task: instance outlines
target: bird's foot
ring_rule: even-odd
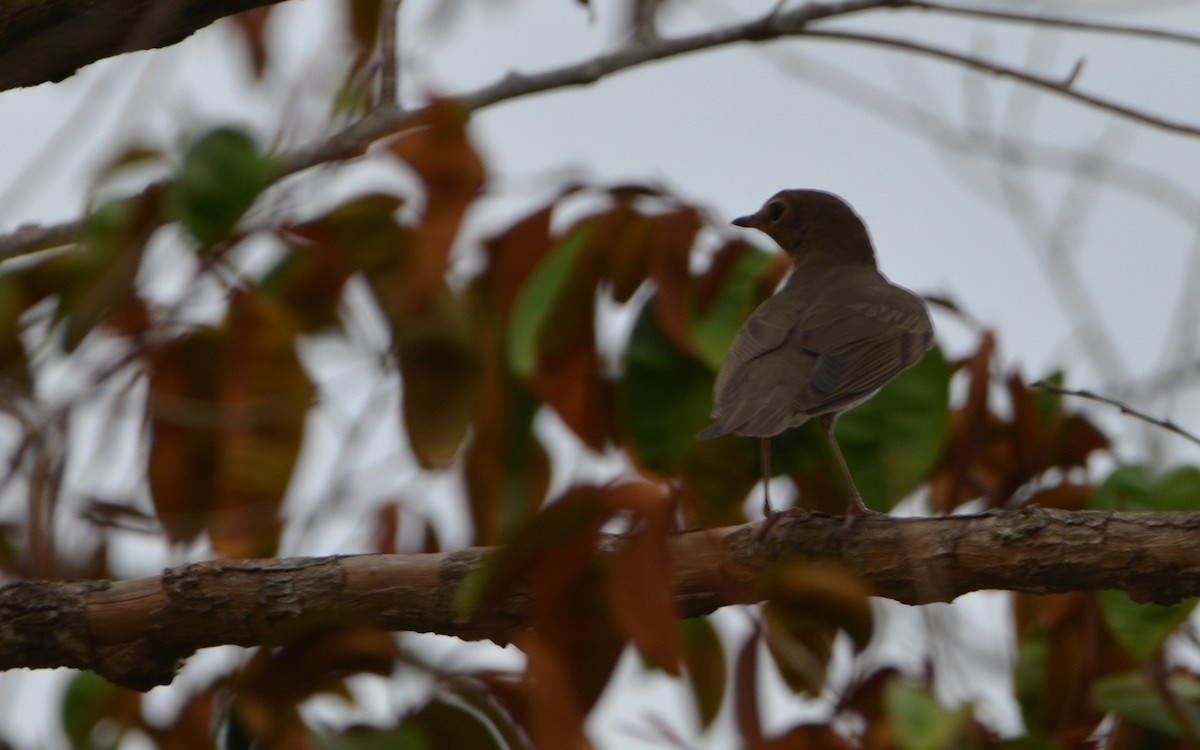
[[[854,496],[847,507],[843,522],[843,529],[848,529],[860,518],[867,516],[876,516],[887,515],[868,508],[859,497]]]

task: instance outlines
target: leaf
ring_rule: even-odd
[[[540,566],[556,546],[597,529],[610,517],[611,509],[607,508],[600,492],[595,487],[583,486],[574,488],[557,501],[546,508],[521,528],[509,543],[498,550],[457,594],[456,609],[461,616],[468,616],[494,605],[515,590],[535,567]]]
[[[441,747],[487,750],[491,748],[499,750],[503,747],[490,727],[481,720],[479,714],[456,705],[440,700],[434,700],[403,720],[403,728],[418,735],[423,741],[420,746],[429,749]],[[380,749],[394,747],[391,745],[379,745]]]
[[[588,233],[585,227],[569,234],[554,246],[536,267],[522,287],[513,306],[508,328],[508,363],[513,372],[522,377],[528,377],[534,372],[542,333],[544,328],[582,249],[587,245]]]
[[[939,347],[934,348],[916,365],[901,374],[871,399],[845,413],[837,423],[836,436],[864,502],[875,510],[886,511],[909,494],[925,480],[938,460],[946,440],[949,423],[949,382],[951,371]]]
[[[1164,606],[1152,603],[1139,604],[1132,601],[1125,592],[1117,590],[1104,590],[1099,592],[1099,601],[1106,625],[1114,637],[1139,663],[1148,660],[1189,617],[1196,605],[1196,599],[1169,606]]]
[[[160,225],[160,204],[158,192],[150,191],[138,196],[106,204],[89,215],[84,224],[82,249],[70,258],[67,274],[62,287],[55,316],[56,321],[63,321],[64,347],[72,352],[92,330],[101,324],[133,295],[137,277],[146,245],[153,233]]]
[[[1173,737],[1183,737],[1184,733],[1177,717],[1160,692],[1142,672],[1128,672],[1103,678],[1094,684],[1091,695],[1093,702],[1099,710],[1112,713],[1121,718]],[[1200,725],[1200,684],[1192,674],[1171,674],[1166,679],[1167,690],[1171,693],[1178,708],[1189,716],[1191,726]]]
[[[503,543],[542,506],[549,489],[551,460],[533,429],[533,418],[542,404],[513,377],[505,363],[502,325],[491,306],[480,302],[486,295],[478,286],[469,291],[475,302],[472,321],[479,344],[479,382],[473,433],[465,452],[465,480],[474,532],[473,545],[493,545]]]
[[[768,600],[763,612],[767,645],[786,683],[795,691],[817,697],[824,691],[827,668],[833,653],[833,641],[837,630],[844,630],[851,638],[857,651],[862,651],[870,641],[873,633],[873,617],[869,602],[869,589],[862,581],[839,569],[823,565],[799,563],[786,563],[768,570],[764,583],[764,594]]]
[[[278,511],[288,488],[303,441],[305,421],[314,390],[295,350],[296,324],[284,306],[276,300],[238,290],[232,296],[228,318],[230,335],[222,364],[219,410],[222,427],[215,516],[208,529],[217,553],[232,557],[271,556],[276,548],[279,521]]]
[[[273,166],[271,160],[260,152],[254,140],[243,131],[228,126],[207,133],[192,144],[186,152],[174,184],[174,205],[179,221],[203,246],[211,246],[226,238],[240,219],[270,182]]]
[[[414,127],[389,143],[388,150],[409,165],[425,185],[425,204],[420,223],[412,232],[412,250],[406,258],[403,290],[397,290],[415,311],[432,299],[432,292],[444,278],[451,248],[465,213],[485,183],[484,164],[472,144],[466,130],[466,111],[451,99],[436,99],[416,119]]]
[[[266,30],[273,8],[264,7],[243,11],[229,17],[239,32],[249,58],[255,79],[261,80],[266,69],[268,61],[268,54]]]
[[[262,290],[282,300],[289,308],[302,331],[309,333],[340,325],[340,304],[345,284],[355,269],[348,258],[332,241],[328,231],[318,223],[289,228],[281,233],[281,239],[287,243],[287,251],[258,284]]]
[[[691,325],[691,337],[696,355],[715,370],[719,368],[727,354],[738,331],[748,316],[761,301],[756,293],[760,286],[765,273],[776,258],[771,254],[739,242],[726,244],[714,258],[713,267],[703,282],[707,283],[710,277],[720,274],[720,284],[712,284],[711,300],[702,300],[700,307],[693,310]]]
[[[489,288],[494,296],[494,303],[504,321],[509,322],[519,297],[527,287],[531,275],[540,267],[552,247],[560,247],[566,240],[553,241],[550,235],[550,223],[556,202],[551,202],[515,223],[504,232],[488,239],[483,243],[489,254],[489,262],[486,274]]]
[[[294,349],[295,324],[279,302],[238,290],[234,293],[225,325],[219,328],[203,328],[147,352],[152,371],[149,408],[151,433],[148,473],[151,493],[158,514],[172,542],[187,542],[206,529],[217,552],[230,557],[270,556],[274,551],[279,529],[278,510],[290,482],[301,444],[312,387]]]
[[[706,423],[711,407],[713,372],[679,350],[663,331],[653,304],[648,301],[638,315],[625,355],[624,376],[618,384],[618,404],[620,424],[629,448],[639,462],[650,471],[663,474],[679,471],[695,440],[695,435]]]
[[[765,747],[766,741],[759,712],[758,681],[758,650],[760,634],[756,632],[746,638],[737,655],[735,664],[734,695],[734,704],[736,725],[746,750],[758,750]]]
[[[719,713],[725,694],[727,671],[725,656],[722,641],[708,618],[699,617],[682,620],[679,624],[683,660],[687,673],[688,682],[701,729],[709,728]]]
[[[953,711],[942,707],[934,696],[925,688],[909,680],[897,677],[890,681],[885,692],[885,703],[887,714],[895,730],[897,748],[904,750],[954,750],[967,746],[971,709],[969,705],[964,705]]]
[[[691,248],[696,234],[701,226],[699,215],[694,208],[683,208],[654,217],[654,242],[649,260],[649,275],[655,284],[654,302],[659,321],[665,333],[681,351],[690,352],[693,346],[689,322],[689,261]]]
[[[478,372],[476,345],[462,300],[442,287],[439,295],[422,308],[413,312],[396,328],[394,343],[399,361],[403,385],[403,416],[411,448],[423,468],[444,468],[452,463],[467,433],[474,411]]]
[[[674,505],[661,489],[648,483],[630,483],[607,488],[604,501],[612,508],[631,512],[630,531],[622,537],[621,544],[613,554],[607,582],[609,605],[617,632],[629,639],[648,660],[670,675],[679,677],[681,657],[678,628],[680,615],[671,586],[672,563],[667,547],[667,539],[672,527]]]
[[[1137,464],[1117,467],[1093,493],[1089,507],[1096,510],[1119,511],[1191,511],[1200,509],[1200,469],[1193,467],[1179,467],[1156,480],[1148,468]]]

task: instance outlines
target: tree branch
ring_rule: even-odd
[[[116,683],[144,690],[171,682],[181,660],[200,648],[221,645],[253,646],[272,642],[304,617],[369,622],[389,630],[431,632],[507,643],[523,626],[528,600],[521,592],[469,621],[456,612],[454,602],[463,578],[493,551],[483,547],[444,554],[391,555],[204,562],[169,569],[160,577],[121,581],[57,582],[22,581],[0,588],[0,669],[67,667],[92,669]],[[843,530],[843,518],[807,513],[782,517],[763,541],[756,540],[758,524],[680,534],[668,540],[676,602],[681,617],[701,616],[724,606],[760,602],[762,572],[780,561],[809,561],[840,566],[865,580],[877,595],[910,604],[946,601],[976,589],[1004,589],[1037,593],[1121,589],[1137,600],[1168,604],[1200,594],[1200,566],[1194,551],[1200,513],[1139,513],[1070,512],[1030,507],[981,515],[926,518],[865,517]],[[617,537],[606,541],[599,554],[610,554],[622,541]]]
[[[0,6],[0,91],[65,79],[90,63],[122,53],[173,45],[218,19],[247,10],[277,3],[283,0],[5,0]]]
[[[1189,135],[1200,135],[1200,126],[1165,119],[1111,100],[1074,90],[1070,75],[1061,79],[1048,78],[966,54],[913,41],[863,33],[810,29],[811,22],[879,9],[957,12],[953,7],[901,0],[847,0],[835,3],[810,3],[789,11],[773,11],[757,19],[680,37],[636,40],[618,50],[577,63],[534,74],[511,73],[495,83],[454,97],[472,112],[523,96],[594,83],[613,73],[655,61],[741,42],[758,42],[794,37],[822,38],[872,44],[945,59],[979,71],[1009,78],[1159,129]],[[386,102],[362,119],[331,137],[279,155],[277,177],[282,178],[315,166],[355,158],[364,154],[371,143],[401,130],[419,114]],[[28,227],[8,235],[0,235],[0,260],[77,241],[80,222],[69,222],[37,230]],[[210,15],[224,7],[226,13],[271,4],[271,0],[173,0],[164,4],[179,11],[174,16],[195,17],[197,5]],[[1003,19],[1045,23],[1099,31],[1116,31],[1104,25],[1034,17]],[[12,24],[10,11],[0,10],[0,50]],[[56,3],[68,6],[72,0],[25,0],[33,5]],[[137,47],[129,42],[108,54],[162,44]],[[1131,34],[1150,35],[1154,30],[1132,27]],[[97,8],[107,8],[119,0],[103,0]],[[143,9],[148,0],[141,0],[132,6]],[[6,87],[0,71],[0,91]],[[139,26],[152,26],[142,17]],[[37,34],[39,30],[32,28],[25,33]]]

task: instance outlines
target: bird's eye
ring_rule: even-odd
[[[781,202],[777,201],[769,204],[767,208],[767,214],[769,219],[773,222],[778,221],[784,212],[784,206]]]

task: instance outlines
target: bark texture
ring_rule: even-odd
[[[481,616],[465,619],[455,610],[455,596],[464,579],[492,550],[475,548],[447,554],[383,555],[202,562],[165,570],[163,576],[121,581],[61,582],[20,581],[0,588],[0,669],[66,667],[93,669],[114,682],[143,690],[172,681],[181,661],[200,648],[225,644],[247,646],[268,643],[302,620],[320,616],[332,622],[371,623],[390,630],[430,632],[506,643],[523,626],[528,600],[519,592]],[[782,561],[812,561],[839,566],[864,579],[876,595],[911,604],[948,601],[973,590],[998,589],[1044,593],[1120,588],[1136,600],[1169,604],[1200,594],[1200,513],[1139,513],[1067,512],[1033,507],[971,516],[924,518],[863,517],[846,529],[840,517],[804,513],[782,518],[764,539],[757,539],[758,524],[685,533],[670,538],[671,576],[681,617],[701,616],[727,605],[760,602],[763,571]],[[607,554],[622,541],[613,537],[597,553]]]
[[[246,10],[277,3],[282,0],[5,0],[0,6],[0,91],[66,79],[87,64],[125,52],[164,47],[178,42],[218,19]]]

